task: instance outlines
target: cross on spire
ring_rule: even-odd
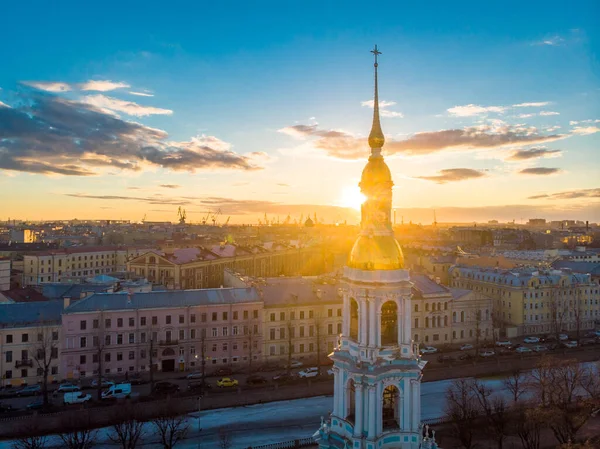
[[[377,59],[378,55],[383,54],[379,51],[378,50],[377,45],[375,45],[373,50],[369,51],[374,54],[375,62],[375,66],[377,66]]]

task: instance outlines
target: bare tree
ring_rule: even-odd
[[[478,415],[478,406],[473,389],[473,380],[464,378],[453,381],[446,393],[445,415],[452,424],[451,428],[451,432],[460,442],[466,449],[471,449],[473,446],[473,438],[474,422]]]
[[[294,352],[294,347],[295,329],[294,324],[291,318],[291,312],[290,317],[286,323],[285,332],[287,333],[286,338],[287,336],[287,372],[289,373],[291,370],[292,357]]]
[[[135,449],[138,445],[143,437],[144,431],[144,422],[136,419],[134,408],[130,405],[126,405],[119,413],[119,422],[113,425],[109,435],[109,439],[123,449]]]
[[[508,376],[504,378],[504,385],[510,392],[512,396],[513,401],[513,405],[516,405],[521,397],[527,390],[526,379],[525,377],[518,368],[511,372]]]
[[[12,445],[12,449],[44,449],[46,446],[46,436],[25,436],[15,440]]]
[[[534,404],[519,403],[512,409],[513,427],[513,431],[520,438],[523,449],[540,449],[540,439],[542,429],[546,427],[545,417]]]
[[[576,338],[578,342],[580,338],[581,328],[584,311],[582,307],[582,290],[578,287],[576,287],[576,298],[569,303],[570,307],[569,316],[573,316],[575,322],[576,330]]]
[[[231,434],[227,429],[222,427],[223,428],[219,428],[218,432],[219,440],[219,448],[222,449],[230,449],[232,446],[232,439]]]
[[[472,384],[474,395],[479,405],[479,409],[482,413],[486,420],[488,429],[496,441],[498,449],[502,449],[505,437],[508,433],[510,420],[507,406],[505,400],[502,396],[492,396],[492,390],[484,384],[475,380]]]
[[[568,315],[568,311],[567,304],[566,300],[561,300],[561,296],[559,294],[560,291],[558,286],[557,286],[551,290],[551,296],[549,304],[550,312],[551,325],[551,329],[558,343],[560,340],[560,334],[562,331],[565,319]]]
[[[316,343],[315,347],[316,347],[317,364],[318,374],[320,377],[321,373],[321,343],[322,343],[321,339],[323,332],[323,319],[319,313],[315,311],[313,320],[314,324]]]
[[[97,319],[93,320],[93,327],[95,330],[96,335],[92,337],[93,341],[92,344],[95,349],[95,356],[97,359],[97,393],[97,398],[98,402],[102,399],[102,395],[103,361],[104,350],[106,345],[106,337],[105,332],[106,324],[103,311],[99,311]]]
[[[42,385],[43,403],[45,407],[49,404],[48,385],[48,380],[50,373],[52,361],[58,359],[58,347],[59,341],[58,330],[58,326],[53,326],[57,323],[48,324],[37,327],[37,339],[34,345],[31,346],[29,350],[30,356],[35,362],[38,368],[38,373],[42,374]]]
[[[89,412],[85,411],[80,413],[74,417],[65,418],[63,426],[64,426],[65,431],[59,434],[59,436],[63,443],[65,448],[70,449],[90,449],[96,444],[97,430],[90,428]]]
[[[167,403],[165,407],[165,413],[161,416],[156,418],[151,421],[155,427],[160,439],[160,443],[164,449],[170,449],[174,448],[176,444],[185,438],[189,428],[189,424],[185,415],[177,415],[172,406]]]

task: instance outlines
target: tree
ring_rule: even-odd
[[[473,385],[474,381],[471,379],[459,379],[452,382],[446,393],[445,415],[451,423],[451,432],[460,442],[466,449],[472,448],[473,444],[473,438],[474,422],[478,415],[478,405],[474,394]]]
[[[44,407],[49,404],[48,389],[48,379],[50,372],[52,360],[58,359],[58,343],[59,345],[58,327],[48,324],[37,327],[37,339],[34,345],[29,348],[30,356],[35,362],[38,368],[38,372],[42,374],[42,390]]]
[[[295,329],[294,324],[291,318],[291,311],[290,313],[290,319],[286,322],[286,326],[283,331],[287,333],[287,372],[289,373],[291,370],[292,357],[294,352],[294,347]]]
[[[566,300],[562,301],[559,295],[559,285],[551,289],[551,296],[549,304],[550,312],[551,325],[551,329],[558,343],[560,340],[560,334],[562,331],[564,322],[568,314],[567,305]]]
[[[545,418],[544,414],[540,412],[540,409],[533,404],[519,403],[512,408],[513,420],[513,430],[520,439],[524,449],[540,449],[540,438],[542,429],[546,426]]]
[[[321,373],[321,343],[322,343],[321,339],[323,328],[323,319],[319,313],[315,311],[313,321],[314,319],[314,324],[316,343],[315,347],[316,347],[317,364],[318,374],[320,377]]]
[[[578,287],[576,287],[576,297],[574,300],[570,300],[570,310],[569,314],[572,315],[575,321],[576,331],[576,338],[578,342],[580,338],[581,327],[584,311],[582,307],[582,290]]]
[[[44,449],[46,446],[46,436],[32,436],[27,436],[19,438],[14,441],[12,445],[12,449]]]
[[[165,407],[165,411],[163,415],[152,420],[151,422],[155,427],[159,437],[160,443],[164,449],[173,449],[177,443],[184,439],[189,428],[189,424],[185,415],[177,415],[172,405],[171,406],[168,402]]]
[[[59,434],[59,436],[63,443],[65,448],[70,449],[91,449],[96,443],[97,432],[98,431],[90,428],[89,411],[83,411],[74,416],[66,417],[63,422],[62,425],[65,430]]]
[[[97,363],[98,367],[97,372],[97,399],[99,402],[102,398],[101,393],[102,395],[103,361],[103,355],[106,344],[106,339],[105,331],[106,323],[103,311],[98,311],[98,318],[93,321],[93,326],[97,333],[92,337],[93,341],[92,344],[96,349],[95,355],[97,359]]]
[[[134,408],[129,403],[119,412],[119,422],[113,425],[109,435],[109,439],[123,449],[135,449],[138,445],[143,437],[144,431],[144,422],[136,419]]]
[[[219,428],[218,432],[219,438],[219,448],[222,449],[230,449],[232,446],[232,438],[230,432],[225,428]]]
[[[484,384],[475,380],[472,384],[473,393],[479,405],[479,409],[483,414],[486,420],[488,429],[496,441],[498,449],[502,449],[504,440],[508,432],[509,424],[509,415],[507,406],[505,400],[502,396],[498,396],[492,397],[492,390]]]
[[[511,393],[513,401],[513,406],[516,405],[521,397],[527,390],[526,380],[525,377],[518,368],[511,372],[508,376],[504,378],[504,385],[509,392]]]

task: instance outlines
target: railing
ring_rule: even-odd
[[[33,367],[33,360],[29,359],[24,359],[22,360],[17,360],[15,363],[16,368],[17,368],[25,366]]]
[[[273,443],[269,444],[250,447],[247,449],[278,449],[299,448],[311,446],[317,445],[316,444],[315,440],[311,437],[306,438],[277,443]]]
[[[158,344],[160,345],[158,346],[163,346],[178,345],[178,340],[160,340]]]

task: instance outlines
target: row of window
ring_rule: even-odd
[[[439,303],[432,303],[431,306],[431,311],[441,311],[442,309],[442,303],[438,302]],[[430,305],[429,303],[425,303],[425,310],[426,312],[430,311]],[[419,305],[415,303],[414,308],[414,312],[419,312]],[[443,310],[447,310],[448,309],[448,305],[447,303],[443,303]]]
[[[289,347],[286,345],[281,345],[278,347],[275,345],[271,345],[269,348],[269,355],[272,356],[280,355],[284,355],[288,354],[288,350],[292,349],[291,350],[292,354],[297,354],[310,353],[315,352],[316,345],[312,343],[307,344],[302,343],[298,344],[293,344]],[[333,352],[334,347],[334,342],[330,341],[326,343],[327,353]],[[325,350],[322,346],[320,350]]]
[[[39,261],[40,265],[44,265],[44,263],[51,265],[53,259],[47,259],[40,258]],[[76,260],[80,261],[82,260],[82,256],[77,256],[73,256],[70,259],[66,258],[67,262],[75,262]],[[100,255],[96,254],[95,257],[96,260],[103,260],[105,255],[103,254]],[[116,255],[114,254],[108,255],[107,253],[106,260],[110,258],[115,259]],[[58,266],[62,266],[62,258],[58,258]],[[89,256],[84,256],[83,255],[83,260],[87,261]],[[94,256],[90,255],[88,260],[94,260]],[[30,265],[34,264],[33,263],[33,259],[30,259]]]
[[[282,326],[279,330],[279,339],[276,335],[277,328],[271,328],[269,331],[269,340],[286,339],[286,328]],[[335,329],[333,323],[329,323],[327,326],[327,335],[338,335],[342,333],[342,324],[341,322],[336,325]],[[296,329],[293,327],[289,327],[287,334],[290,339],[296,338]],[[306,337],[305,326],[299,326],[298,331],[298,338]],[[315,337],[315,326],[311,325],[312,326],[308,326],[308,337]],[[334,329],[338,330],[334,333]]]
[[[14,343],[14,339],[12,334],[6,334],[5,337],[5,343],[7,344]],[[21,335],[21,341],[22,343],[26,343],[30,341],[28,333],[24,333],[22,334]],[[57,342],[58,338],[58,331],[52,331],[52,340]],[[37,341],[41,343],[44,339],[44,334],[42,333],[38,333],[37,336]]]
[[[21,378],[25,378],[29,377],[30,374],[29,369],[24,368],[26,369],[21,369],[19,373]],[[4,379],[12,379],[13,377],[13,371],[11,370],[6,370],[4,375]],[[50,374],[53,375],[57,375],[58,373],[58,366],[52,366],[50,369]],[[36,372],[36,376],[40,377],[44,375],[43,372],[43,368],[37,368]]]
[[[285,321],[288,316],[290,321],[296,320],[296,311],[290,311],[288,315],[286,312],[279,312],[279,321]],[[298,319],[302,320],[306,319],[306,312],[302,310],[298,314]],[[271,323],[276,321],[277,314],[273,312],[274,313],[270,313],[269,320]],[[327,317],[334,317],[334,309],[330,307],[327,311]],[[342,309],[338,307],[335,311],[335,316],[340,317],[342,316]],[[308,319],[314,319],[314,311],[309,309],[308,314]]]
[[[20,361],[29,361],[34,362],[30,358],[30,354],[29,350],[21,350],[21,356]],[[13,351],[7,350],[9,351],[5,351],[5,360],[7,364],[13,362]],[[37,359],[42,360],[44,359],[47,353],[45,353],[44,349],[38,349],[35,355],[36,355]],[[58,358],[58,347],[52,347],[51,350],[50,357],[54,359]]]
[[[465,339],[465,330],[461,330],[459,335],[456,330],[452,332],[452,339],[454,340],[461,339]],[[437,342],[435,341],[440,341],[440,334],[432,334],[432,341]],[[469,332],[469,338],[474,338],[476,333],[471,329]],[[486,328],[484,333],[485,337],[489,337],[489,328]],[[414,341],[417,342],[419,341],[419,334],[414,334]],[[424,342],[429,342],[430,340],[429,335],[425,335]],[[448,341],[448,334],[444,334],[444,341]],[[481,330],[480,332],[480,338],[481,336]],[[457,336],[460,335],[460,337]]]

